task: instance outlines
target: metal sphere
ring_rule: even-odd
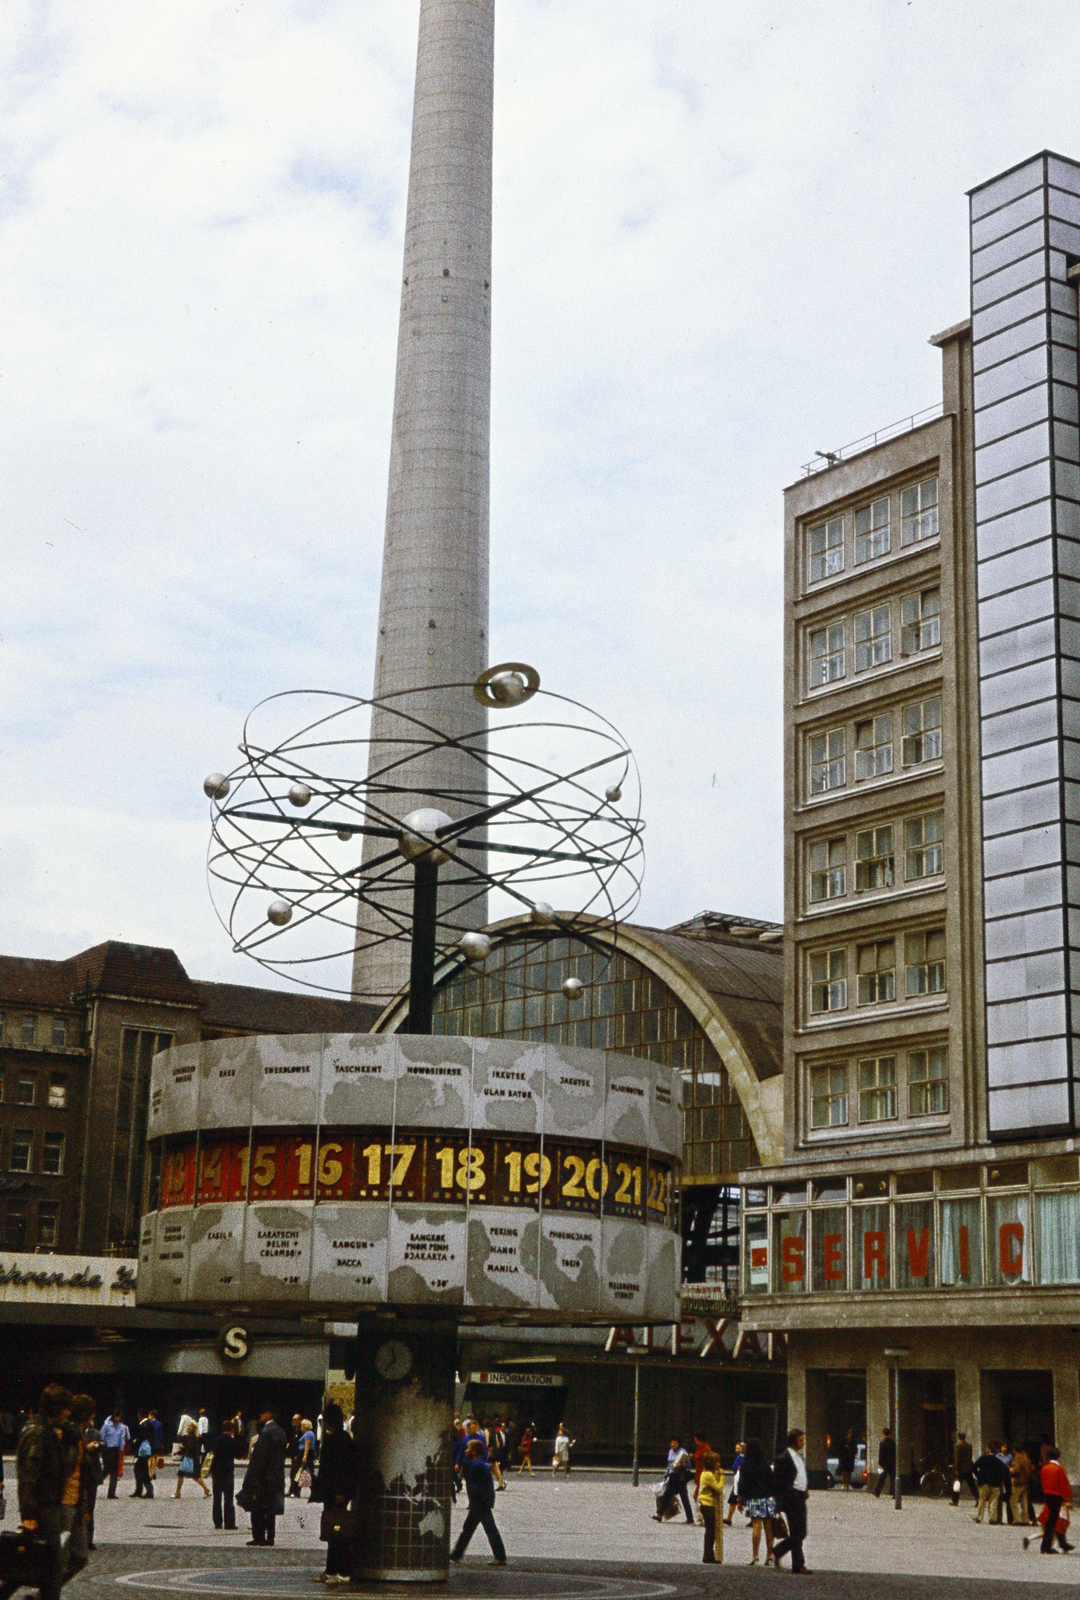
[[[489,681],[488,688],[491,695],[500,705],[509,706],[521,704],[527,696],[527,685],[523,676],[515,671],[507,671],[498,674]]]
[[[204,780],[203,789],[208,798],[220,800],[227,796],[231,787],[229,779],[223,774],[214,772],[208,775]]]
[[[543,901],[534,903],[530,915],[530,919],[533,924],[539,926],[551,926],[555,921],[555,914],[551,905]]]
[[[309,804],[312,798],[312,790],[306,784],[297,782],[291,786],[288,793],[288,798],[291,805],[297,808],[304,808]]]
[[[576,1001],[582,997],[584,990],[584,985],[581,980],[570,976],[562,984],[562,992],[568,1001]]]
[[[492,941],[487,935],[477,932],[468,932],[459,940],[459,948],[465,956],[467,960],[474,963],[485,960],[492,950]]]
[[[425,855],[438,865],[449,861],[456,849],[456,840],[445,842],[438,840],[437,830],[452,823],[452,819],[444,812],[431,808],[420,808],[409,813],[402,821],[402,832],[399,842],[399,850],[406,860],[414,860]]]
[[[613,804],[618,802],[622,797],[622,790],[618,785],[614,785],[606,789],[605,793],[605,797],[607,801]]]
[[[287,925],[291,920],[293,913],[293,908],[285,900],[275,900],[270,905],[267,911],[267,919],[274,925],[279,927]]]

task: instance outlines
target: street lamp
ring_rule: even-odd
[[[893,1386],[893,1434],[895,1453],[894,1476],[894,1503],[896,1511],[902,1509],[900,1431],[900,1416],[899,1359],[910,1354],[909,1347],[896,1345],[885,1348],[884,1354],[894,1362],[891,1369]]]

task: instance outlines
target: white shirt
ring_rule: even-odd
[[[563,1455],[568,1454],[571,1442],[568,1435],[564,1433],[556,1436],[554,1443],[554,1451],[556,1455]]]
[[[793,1489],[804,1493],[808,1492],[808,1484],[807,1471],[804,1459],[793,1449],[789,1448],[788,1453],[795,1464],[796,1474]]]
[[[202,1416],[198,1419],[197,1426],[199,1436],[205,1436],[209,1430],[209,1420],[207,1416]]]

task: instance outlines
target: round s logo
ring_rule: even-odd
[[[236,1362],[244,1361],[250,1353],[250,1336],[247,1329],[241,1325],[229,1325],[221,1331],[218,1341],[219,1350],[223,1358]]]

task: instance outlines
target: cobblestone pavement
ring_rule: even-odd
[[[532,1480],[515,1477],[509,1490],[497,1495],[496,1514],[514,1569],[616,1573],[636,1578],[666,1574],[682,1593],[690,1579],[754,1592],[790,1581],[790,1574],[749,1568],[750,1530],[740,1525],[726,1531],[724,1571],[700,1569],[702,1533],[679,1520],[660,1526],[649,1519],[654,1505],[649,1476],[635,1491],[628,1479],[582,1472],[556,1481],[547,1472]],[[1047,1558],[1021,1549],[1022,1529],[974,1524],[970,1499],[954,1509],[947,1501],[907,1500],[899,1513],[887,1499],[835,1491],[810,1496],[807,1562],[815,1574],[889,1574],[891,1593],[899,1576],[946,1578],[959,1594],[963,1579],[1017,1581],[1038,1586],[1080,1583],[1080,1554]],[[323,1548],[318,1541],[319,1507],[288,1500],[274,1556],[246,1548],[246,1518],[239,1533],[218,1533],[210,1525],[209,1503],[188,1487],[179,1502],[171,1497],[171,1477],[153,1502],[127,1498],[123,1479],[118,1500],[98,1502],[98,1557],[90,1572],[71,1586],[70,1594],[121,1575],[177,1565],[187,1568],[299,1567],[304,1584],[317,1568]],[[481,1530],[470,1547],[466,1571],[487,1573],[488,1548]],[[515,1595],[517,1589],[498,1586],[509,1577],[492,1572],[492,1594]],[[465,1513],[459,1508],[452,1519],[455,1533]],[[830,1594],[844,1593],[848,1585],[832,1584]],[[540,1590],[528,1591],[534,1600],[545,1600]],[[296,1586],[292,1574],[286,1579],[290,1594]]]

